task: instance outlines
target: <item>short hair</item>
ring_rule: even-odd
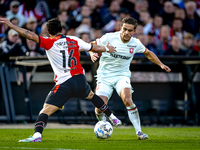
[[[183,35],[183,39],[193,39],[194,38],[193,34],[192,34],[188,32]]]
[[[189,7],[191,4],[196,10],[196,3],[193,1],[189,1],[185,3],[185,8]]]
[[[137,20],[131,17],[125,17],[124,19],[123,17],[122,23],[125,24],[123,23],[132,24],[134,27],[134,31],[136,29],[138,24]]]
[[[49,33],[49,34],[54,35],[55,35],[63,30],[62,29],[61,23],[58,18],[54,18],[48,21],[46,27],[47,25],[47,29]]]

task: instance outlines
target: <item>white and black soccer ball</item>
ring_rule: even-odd
[[[97,122],[94,128],[94,132],[97,138],[105,139],[109,138],[112,134],[113,132],[113,128],[111,124],[107,121],[101,121]]]

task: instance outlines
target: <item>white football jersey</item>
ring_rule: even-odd
[[[49,60],[55,75],[54,81],[55,81],[57,85],[62,83],[76,74],[84,74],[83,68],[82,67],[80,63],[79,52],[79,50],[83,49],[85,50],[89,50],[93,47],[92,46],[91,44],[87,43],[80,39],[74,36],[69,36],[59,35],[53,38],[46,38],[39,36],[40,38],[40,47],[43,47],[46,51],[47,56]]]
[[[133,58],[135,53],[144,53],[146,50],[145,46],[140,42],[140,40],[133,37],[131,38],[129,42],[125,43],[123,43],[120,37],[120,33],[122,32],[118,31],[120,32],[108,33],[104,35],[99,39],[96,40],[96,44],[99,45],[106,46],[109,41],[109,45],[114,46],[117,52],[113,53],[109,53],[105,52],[101,54],[103,55],[100,57],[99,66],[97,70],[97,77],[98,79],[103,78],[105,78],[109,76],[126,76],[131,77],[131,73],[129,68],[130,66],[130,64]]]

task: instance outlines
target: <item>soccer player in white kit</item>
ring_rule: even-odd
[[[132,99],[132,92],[133,92],[130,81],[131,73],[129,69],[130,65],[135,53],[143,53],[149,60],[158,65],[167,72],[169,72],[172,70],[168,66],[164,65],[153,52],[149,51],[140,41],[139,39],[132,37],[135,33],[137,25],[137,20],[131,17],[127,17],[122,20],[122,26],[120,32],[108,33],[91,43],[104,46],[109,42],[110,45],[114,46],[117,51],[116,53],[102,53],[102,56],[100,57],[99,66],[97,70],[97,81],[96,94],[100,96],[104,101],[107,104],[112,94],[114,89],[115,89],[118,94],[121,98],[123,102],[127,109],[129,118],[135,129],[137,135],[139,140],[144,140],[148,139],[148,135],[144,134],[141,129],[140,120],[138,110]],[[98,120],[104,120],[106,119],[105,115],[102,111],[95,107],[95,113]],[[96,61],[99,56],[94,52],[89,52],[91,56],[92,62]]]
[[[28,138],[18,141],[21,142],[42,142],[41,138],[43,130],[46,126],[49,116],[51,115],[60,108],[70,99],[74,97],[77,98],[89,99],[92,103],[107,115],[114,126],[118,125],[121,121],[112,114],[110,110],[105,103],[100,97],[93,93],[84,75],[83,69],[80,63],[79,51],[84,50],[89,51],[104,52],[113,53],[116,51],[113,46],[102,46],[94,45],[87,43],[80,39],[74,36],[70,36],[62,35],[61,32],[62,31],[61,22],[56,18],[49,20],[47,24],[47,29],[51,37],[46,38],[39,36],[34,33],[27,30],[14,25],[6,18],[0,18],[0,23],[4,23],[4,24],[20,33],[20,35],[26,38],[34,41],[46,50],[47,56],[49,60],[55,75],[55,80],[56,84],[47,96],[44,104],[42,109],[39,114],[35,124],[35,133]]]

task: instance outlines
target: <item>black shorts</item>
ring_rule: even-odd
[[[81,74],[80,74],[72,77],[63,83],[59,85],[55,85],[46,98],[45,103],[50,104],[56,106],[60,108],[71,98],[81,98],[85,99],[89,94],[91,90],[90,85],[88,84],[85,76]]]

